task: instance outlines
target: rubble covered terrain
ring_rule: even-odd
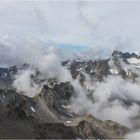
[[[92,114],[84,114],[77,113],[72,110],[70,106],[72,102],[72,98],[76,98],[78,96],[73,85],[70,81],[62,82],[58,82],[56,78],[40,78],[40,72],[36,71],[35,75],[31,75],[31,78],[36,84],[41,83],[42,86],[40,91],[37,95],[33,97],[29,97],[21,92],[17,91],[13,86],[13,82],[15,79],[15,75],[21,70],[28,69],[30,66],[26,64],[19,66],[12,66],[8,68],[0,68],[0,138],[13,139],[27,138],[44,139],[76,139],[80,138],[85,139],[85,138],[100,139],[120,139],[124,138],[125,134],[131,131],[131,128],[118,123],[111,120],[101,120],[97,118]],[[111,57],[107,59],[93,60],[70,60],[62,62],[62,66],[68,69],[73,79],[74,80],[78,79],[80,86],[85,90],[87,94],[87,98],[95,102],[91,97],[91,92],[94,93],[94,90],[87,86],[87,76],[90,80],[93,83],[97,81],[103,83],[106,77],[110,75],[116,76],[117,75],[121,76],[125,80],[130,80],[132,83],[139,82],[138,80],[140,68],[139,66],[140,62],[140,57],[133,53],[123,53],[119,51],[114,51]],[[128,98],[121,99],[125,106],[129,106],[134,103],[140,106],[140,102],[136,100]],[[120,98],[116,96],[112,96],[109,100],[110,102],[116,99]]]

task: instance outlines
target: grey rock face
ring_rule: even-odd
[[[67,103],[71,97],[74,93],[72,88],[69,82],[65,82],[55,86],[53,90],[45,86],[40,94],[36,98],[31,98],[21,95],[13,90],[8,90],[4,89],[0,90],[0,123],[1,121],[0,130],[0,138],[42,138],[49,139],[54,138],[52,139],[58,138],[62,139],[91,138],[118,138],[123,137],[123,135],[127,129],[112,121],[113,124],[109,125],[110,123],[101,121],[92,116],[79,117],[75,114],[72,114],[72,116],[66,115],[68,112],[68,110],[59,107],[64,103],[64,99]],[[68,96],[66,94],[67,90],[72,90]],[[112,126],[116,128],[112,131]],[[62,94],[60,93],[62,90]],[[120,131],[119,133],[118,135],[118,131]],[[43,104],[43,106],[40,105]]]

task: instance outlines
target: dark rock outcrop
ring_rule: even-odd
[[[113,50],[112,56],[114,59],[114,61],[118,61],[118,59],[122,59],[125,63],[129,63],[127,61],[127,59],[133,58],[135,58],[139,59],[139,56],[138,55],[134,53],[130,53],[126,52],[124,53],[120,51],[116,50],[114,52]]]
[[[70,121],[71,122],[67,124],[57,123],[58,124],[43,123],[36,126],[35,127],[34,133],[36,138],[43,139],[75,139],[79,138],[84,139],[122,139],[123,137],[129,130],[128,128],[122,126],[115,122],[111,121],[107,121],[103,122],[99,120],[92,116],[86,116],[84,117],[78,117]]]
[[[58,85],[54,86],[54,89],[50,89],[49,87],[45,86],[40,94],[34,98],[30,98],[26,96],[20,94],[13,90],[8,89],[10,90],[2,89],[0,91],[0,138],[4,138],[8,139],[11,138],[15,139],[19,139],[23,138],[24,139],[31,138],[52,139],[50,138],[56,139],[61,138],[59,139],[63,139],[92,138],[118,138],[123,137],[123,135],[127,129],[121,126],[122,130],[120,129],[120,125],[114,122],[113,127],[116,129],[112,129],[112,125],[108,125],[108,123],[99,120],[92,116],[79,117],[75,114],[69,115],[66,113],[71,113],[66,109],[65,109],[60,106],[64,103],[64,99],[67,103],[73,94],[73,89],[68,81],[67,83],[62,83]],[[71,92],[66,92],[67,90],[71,90]]]
[[[45,100],[45,104],[54,112],[55,112],[56,116],[58,115],[61,116],[70,117],[72,114],[61,105],[65,105],[66,106],[70,104],[70,99],[73,95],[74,97],[74,90],[71,84],[69,83],[71,82],[64,82],[66,83],[55,84],[53,88],[51,88],[46,85],[45,84],[41,92],[37,98],[41,98],[41,99]]]
[[[99,79],[97,80],[101,81],[104,79],[102,78],[106,76],[110,73],[109,70],[109,65],[108,63],[109,59],[105,60],[101,60],[95,61],[88,60],[90,61],[74,61],[69,65],[69,69],[72,75],[72,76],[74,79],[79,78],[79,80],[82,86],[85,80],[85,76],[84,73],[89,74],[87,75],[91,75],[89,76],[94,79]]]

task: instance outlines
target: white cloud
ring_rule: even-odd
[[[140,130],[136,130],[136,131],[130,133],[125,136],[125,139],[139,139],[140,137]]]
[[[139,113],[140,108],[138,104],[135,103],[140,100],[140,96],[139,93],[140,89],[140,85],[136,83],[132,83],[129,81],[125,80],[119,76],[110,76],[104,79],[106,80],[103,82],[96,82],[92,83],[90,82],[88,87],[91,88],[92,88],[93,92],[92,95],[94,102],[92,102],[92,99],[87,98],[87,95],[85,91],[83,89],[82,92],[78,92],[78,97],[72,100],[72,108],[76,113],[87,114],[91,114],[95,116],[100,119],[105,120],[112,120],[118,122],[123,125],[130,127],[134,127],[132,123],[132,118],[133,118],[140,114]],[[127,101],[130,103],[132,103],[129,107],[122,102]],[[111,101],[109,100],[113,98],[115,99]]]
[[[18,36],[18,38],[28,38],[29,36],[43,38],[46,40],[50,40],[53,42],[71,44],[76,44],[84,46],[90,46],[97,49],[97,47],[102,50],[108,50],[112,51],[114,48],[119,47],[120,49],[131,50],[139,50],[139,38],[140,34],[139,27],[140,23],[139,16],[139,10],[140,2],[137,1],[133,2],[132,1],[126,2],[108,1],[110,2],[96,1],[86,1],[84,2],[74,1],[16,1],[6,2],[1,2],[0,9],[0,27],[2,35]]]
[[[36,95],[40,92],[41,88],[40,89],[39,85],[35,84],[36,83],[32,80],[34,79],[31,79],[31,75],[34,75],[35,73],[35,71],[31,70],[23,70],[25,71],[21,71],[16,75],[15,79],[16,78],[13,84],[13,85],[16,89],[18,92],[23,92],[23,94],[27,96],[32,97]]]

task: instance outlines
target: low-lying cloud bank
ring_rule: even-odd
[[[110,76],[106,78],[105,81],[100,83],[101,82],[94,83],[93,82],[92,87],[94,90],[92,94],[92,98],[94,99],[94,102],[87,98],[85,93],[83,94],[79,92],[79,97],[73,101],[72,107],[77,113],[81,113],[92,114],[99,118],[103,120],[107,120],[109,119],[118,122],[123,125],[130,127],[131,127],[133,122],[132,119],[137,116],[139,115],[140,107],[134,102],[138,102],[140,99],[139,93],[140,89],[140,85],[135,83],[131,83],[130,81],[126,81],[119,76]],[[126,101],[128,101],[131,105],[128,106],[123,103]],[[111,100],[112,98],[112,102]]]

